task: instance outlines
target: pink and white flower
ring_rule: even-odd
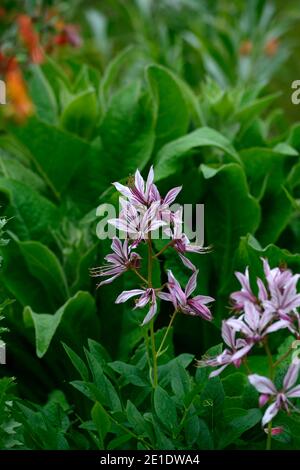
[[[222,323],[222,337],[225,343],[228,347],[224,349],[222,353],[215,357],[210,358],[198,361],[198,366],[203,367],[220,367],[214,371],[210,373],[209,378],[212,378],[220,374],[228,365],[232,364],[236,367],[240,367],[242,358],[246,356],[251,349],[253,344],[249,343],[244,339],[236,338],[236,331],[224,320]]]
[[[155,289],[151,288],[147,288],[145,289],[135,289],[127,291],[123,291],[117,298],[115,302],[117,304],[124,303],[130,298],[138,296],[139,298],[135,304],[135,308],[141,308],[145,307],[150,302],[150,307],[149,311],[143,321],[142,326],[149,322],[155,315],[157,311],[157,304],[156,293]]]
[[[260,312],[253,303],[246,301],[244,305],[244,313],[238,318],[231,318],[227,320],[228,325],[232,327],[235,331],[243,334],[249,343],[257,343],[263,340],[264,337],[269,334],[283,328],[287,328],[289,324],[286,320],[278,320],[274,322],[274,316],[272,312],[268,311]]]
[[[171,271],[169,269],[168,274],[168,281],[167,286],[170,293],[161,292],[158,294],[161,299],[172,302],[175,309],[185,314],[202,317],[206,320],[212,320],[212,315],[207,305],[215,300],[211,296],[198,295],[194,297],[190,297],[196,288],[198,271],[195,271],[190,278],[184,291],[183,290]]]
[[[258,302],[267,298],[267,293],[264,285],[262,281],[258,277],[257,282],[259,290],[258,299],[256,297],[253,293],[250,284],[249,273],[249,269],[247,266],[244,274],[240,272],[234,272],[237,278],[241,285],[241,289],[232,293],[230,297],[234,304],[233,308],[237,311],[243,310],[246,302],[250,302],[257,305],[260,303]]]
[[[296,309],[300,306],[300,294],[297,293],[297,285],[300,275],[298,274],[293,275],[291,271],[287,269],[283,270],[279,268],[270,269],[267,260],[263,260],[266,277],[270,293],[270,297],[262,302],[265,310],[274,314],[275,314],[281,318],[291,322],[293,321],[293,314],[298,312]]]
[[[123,199],[119,199],[122,207],[119,218],[111,219],[107,222],[109,223],[127,234],[130,239],[135,240],[132,247],[136,247],[141,241],[147,240],[149,233],[156,230],[167,223],[158,219],[157,214],[160,204],[159,202],[153,202],[145,212],[138,211],[135,206]]]
[[[138,169],[135,173],[134,179],[131,183],[130,181],[128,186],[123,185],[115,181],[113,184],[120,194],[127,198],[130,203],[138,207],[143,206],[149,207],[153,202],[159,202],[161,207],[161,211],[165,209],[173,203],[180,191],[181,191],[182,187],[176,187],[170,190],[164,198],[161,197],[156,185],[154,183],[154,171],[152,165],[148,174],[147,180],[145,182]]]
[[[164,233],[170,237],[172,241],[170,244],[178,253],[183,264],[190,269],[194,271],[197,269],[192,262],[183,254],[188,253],[194,253],[203,254],[208,252],[210,249],[199,245],[192,244],[186,234],[182,230],[183,223],[183,219],[182,208],[181,208],[173,214],[172,223],[172,227],[164,228]]]
[[[283,380],[283,387],[279,391],[271,380],[263,376],[256,374],[249,375],[249,381],[261,395],[259,402],[262,407],[267,401],[272,400],[272,403],[268,406],[262,419],[262,425],[264,426],[274,418],[281,409],[285,410],[289,414],[291,410],[298,411],[298,410],[289,399],[300,397],[300,385],[294,385],[297,381],[299,374],[300,363],[292,363],[290,366]]]
[[[123,243],[116,237],[114,237],[111,246],[113,253],[109,254],[104,258],[107,264],[101,267],[97,268],[93,268],[91,271],[91,275],[95,277],[105,277],[109,276],[108,278],[100,282],[97,287],[110,283],[125,272],[131,269],[135,269],[139,268],[141,259],[140,255],[136,253],[131,251],[132,247],[129,244],[127,238]]]

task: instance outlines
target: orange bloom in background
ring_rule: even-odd
[[[12,59],[8,59],[7,64],[5,75],[6,87],[8,96],[8,100],[13,112],[13,114],[17,121],[22,122],[28,117],[33,114],[33,110],[34,110],[32,102],[28,94],[26,84],[23,77],[21,70],[15,58],[10,58]]]
[[[28,15],[22,14],[18,16],[17,20],[19,28],[19,33],[22,40],[24,44],[29,51],[30,57],[33,63],[38,64],[42,63],[44,60],[44,52],[40,44],[39,40],[39,36],[34,29],[31,18]]]
[[[242,42],[239,49],[240,55],[246,56],[250,54],[252,52],[253,46],[252,42],[250,40],[246,40]]]
[[[279,47],[279,40],[276,38],[271,38],[265,45],[264,50],[265,54],[269,56],[270,57],[275,56],[277,52]]]
[[[4,8],[0,6],[0,20],[5,17],[6,12]]]

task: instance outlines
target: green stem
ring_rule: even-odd
[[[173,244],[173,240],[171,241],[164,246],[160,251],[153,256],[153,258],[157,258],[169,247]]]
[[[148,245],[148,287],[151,288],[152,286],[152,271],[153,267],[152,252],[152,244],[151,235],[149,232]]]
[[[272,437],[272,421],[268,423],[268,429],[267,433],[268,431],[267,437],[266,450],[271,450],[271,446],[272,442],[271,443]]]
[[[188,413],[190,409],[193,404],[194,400],[196,396],[191,400],[191,401],[187,407],[185,407],[182,417],[182,419],[180,421],[177,432],[175,436],[177,439],[177,437],[180,433],[183,427]]]
[[[147,279],[138,272],[136,268],[131,268],[134,273],[146,284],[148,284],[148,283]]]
[[[273,365],[274,368],[278,366],[282,361],[288,357],[290,353],[293,348],[291,346],[283,355],[279,357],[279,359],[275,361],[275,363]]]
[[[154,319],[152,319],[150,325],[151,347],[152,351],[153,369],[153,375],[152,382],[153,388],[156,388],[158,383],[158,375],[157,358],[155,342],[154,329]],[[153,255],[152,247],[151,234],[149,231],[148,238],[148,288],[152,288],[152,280],[153,264],[153,260],[152,253]]]
[[[158,376],[157,357],[155,345],[154,326],[154,319],[152,319],[151,322],[150,326],[151,338],[152,356],[153,358],[153,388],[156,388],[158,384]]]
[[[265,350],[267,354],[269,365],[269,371],[270,379],[273,380],[274,376],[274,366],[272,354],[269,347],[267,340],[264,343]]]
[[[156,354],[157,358],[158,358],[162,350],[167,337],[171,327],[173,323],[177,313],[177,310],[175,310],[172,315],[166,331],[160,345],[158,350]]]
[[[267,337],[264,342],[264,347],[268,358],[269,366],[269,371],[270,379],[273,380],[274,378],[275,367],[275,363],[273,361],[273,357],[269,347]],[[266,450],[271,450],[272,429],[272,421],[268,423],[267,435]]]
[[[247,357],[245,356],[243,360],[243,363],[248,375],[252,374],[251,370],[248,363]]]
[[[149,370],[150,372],[151,370],[151,363],[149,351],[149,341],[148,330],[144,328],[144,334],[145,344],[147,359]]]

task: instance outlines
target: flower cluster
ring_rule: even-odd
[[[115,237],[111,246],[113,253],[106,256],[107,265],[92,270],[92,275],[97,277],[106,278],[97,285],[100,286],[109,283],[127,271],[133,271],[143,283],[140,288],[122,292],[116,299],[116,303],[122,303],[136,296],[135,308],[141,308],[150,305],[149,311],[142,324],[148,323],[155,315],[157,311],[157,302],[158,298],[172,303],[176,312],[181,312],[188,315],[199,316],[207,320],[211,320],[212,316],[208,306],[214,299],[210,297],[201,295],[191,296],[196,289],[198,272],[192,262],[187,258],[186,253],[192,252],[197,253],[205,253],[207,249],[191,243],[186,234],[182,232],[182,210],[172,211],[170,207],[181,190],[181,186],[170,190],[165,197],[161,196],[157,187],[154,183],[154,172],[151,166],[146,182],[138,170],[126,186],[117,182],[113,184],[122,197],[120,199],[121,210],[118,218],[108,220],[108,222],[124,233],[126,237],[123,243],[119,238]],[[153,259],[158,257],[168,248],[176,250],[183,264],[191,270],[192,274],[184,291],[170,270],[168,273],[168,281],[166,285],[168,292],[163,291],[163,286],[153,288],[151,276]],[[156,229],[162,229],[169,240],[165,247],[156,254],[154,250],[151,235]],[[135,250],[143,243],[148,243],[148,279],[142,276],[140,269],[143,259]]]
[[[240,367],[243,361],[249,373],[249,381],[257,390],[260,394],[259,405],[264,406],[267,402],[271,402],[264,415],[262,421],[263,425],[270,423],[280,409],[287,411],[296,410],[289,398],[300,397],[300,386],[295,386],[299,373],[300,365],[298,361],[293,361],[289,368],[283,381],[283,387],[278,391],[273,382],[273,376],[276,368],[282,361],[288,357],[293,346],[281,358],[274,362],[268,344],[268,335],[283,329],[299,338],[300,333],[299,326],[299,314],[297,309],[300,305],[300,296],[297,292],[297,284],[300,276],[285,267],[278,267],[271,269],[267,260],[262,258],[265,280],[257,278],[257,295],[251,288],[248,267],[244,274],[236,271],[236,276],[241,285],[240,290],[232,293],[230,297],[232,302],[232,309],[235,315],[222,322],[222,337],[226,345],[222,353],[214,357],[204,358],[198,362],[199,367],[207,366],[217,368],[209,374],[211,378],[220,374],[228,365],[232,364],[236,367]],[[264,346],[270,365],[270,378],[251,373],[247,361],[247,356],[257,344]]]

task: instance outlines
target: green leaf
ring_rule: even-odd
[[[165,435],[165,431],[161,428],[161,423],[153,415],[149,415],[149,420],[151,419],[154,430],[156,437],[156,448],[160,449],[169,450],[174,450],[175,448],[175,443]]]
[[[59,308],[55,314],[37,313],[33,312],[30,306],[25,307],[23,314],[25,324],[34,326],[36,337],[36,353],[39,358],[43,357],[46,353],[50,345],[52,339],[63,320],[68,320],[69,323],[76,322],[76,329],[80,331],[80,323],[83,324],[95,314],[95,301],[89,293],[80,291],[67,301],[63,306]]]
[[[102,142],[102,150],[105,161],[110,161],[115,163],[112,165],[108,165],[106,169],[107,179],[108,184],[113,181],[119,180],[133,172],[138,168],[142,169],[150,158],[154,142],[154,126],[153,111],[148,96],[142,94],[139,83],[134,82],[120,90],[114,95],[103,119],[100,129],[100,134]]]
[[[21,163],[18,159],[14,158],[9,154],[0,151],[0,167],[1,175],[11,180],[15,180],[20,182],[28,186],[33,190],[40,192],[46,192],[46,186],[44,182],[41,177],[32,171],[27,165],[25,167],[25,162]]]
[[[295,161],[295,157],[290,157],[286,155],[267,148],[255,147],[240,151],[240,156],[243,163],[249,184],[251,193],[259,199],[263,197],[265,192],[271,194],[276,193],[287,177],[288,169]]]
[[[222,412],[225,395],[223,386],[221,381],[219,377],[215,377],[207,381],[205,386],[200,395],[200,401],[203,408],[203,411],[206,415],[215,417],[220,415]]]
[[[119,361],[111,362],[109,364],[110,367],[121,375],[125,383],[130,383],[137,386],[142,387],[149,386],[149,381],[146,376],[144,372],[136,366]]]
[[[113,59],[108,65],[106,69],[100,84],[100,98],[102,107],[105,111],[109,98],[109,93],[112,88],[113,83],[116,78],[120,73],[120,69],[125,63],[127,64],[131,57],[134,57],[137,53],[137,48],[134,46],[129,46],[123,50],[117,55]]]
[[[120,436],[111,440],[107,445],[107,450],[119,450],[123,449],[123,445],[125,445],[124,448],[127,448],[126,445],[132,438],[133,437],[129,434],[124,434]]]
[[[105,410],[102,405],[98,402],[96,402],[92,409],[91,413],[92,419],[97,429],[99,437],[100,449],[104,449],[104,440],[108,432],[110,431],[111,427],[111,422],[110,418]]]
[[[25,241],[23,242],[19,242],[19,246],[22,254],[23,255],[30,273],[34,276],[44,285],[45,289],[50,291],[51,295],[56,299],[61,302],[66,300],[68,289],[67,281],[62,267],[56,255],[46,246],[39,242],[35,241]]]
[[[235,119],[243,123],[247,123],[253,119],[260,114],[266,109],[267,109],[272,102],[281,94],[279,93],[274,93],[251,101],[244,106],[239,109],[235,115]]]
[[[300,255],[290,253],[287,249],[282,249],[272,244],[269,245],[263,249],[252,236],[242,237],[235,255],[234,264],[234,268],[237,270],[244,270],[246,265],[251,266],[250,273],[250,277],[253,281],[253,285],[255,285],[256,276],[263,277],[263,270],[261,257],[267,258],[271,267],[280,266],[283,262],[294,272],[300,272]]]
[[[214,449],[214,444],[212,436],[206,423],[203,419],[199,419],[198,423],[199,427],[199,433],[198,437],[197,444],[201,450],[210,450]]]
[[[247,376],[239,372],[235,372],[222,379],[222,382],[226,396],[233,397],[240,397],[243,393],[243,391],[248,382],[247,377]]]
[[[234,160],[239,161],[239,157],[235,150],[227,138],[215,130],[207,127],[198,129],[187,135],[171,142],[165,145],[159,152],[156,158],[156,164],[155,168],[156,174],[156,179],[159,180],[166,178],[169,176],[182,170],[185,159],[190,155],[191,155],[200,147],[215,147],[221,150],[233,158]]]
[[[190,365],[194,358],[194,355],[188,354],[189,353],[184,353],[179,355],[173,359],[162,365],[159,365],[158,369],[159,377],[159,383],[160,383],[162,387],[164,387],[172,381],[172,368],[175,363],[178,363],[180,367],[186,368]]]
[[[29,152],[30,157],[36,165],[38,171],[57,198],[59,198],[62,192],[66,190],[74,174],[82,162],[87,156],[91,150],[90,144],[59,128],[41,121],[35,118],[30,118],[25,125],[12,127],[11,132]]]
[[[191,388],[191,383],[189,375],[185,369],[178,361],[173,361],[171,368],[171,384],[174,394],[182,400],[189,392]]]
[[[132,427],[132,428],[136,434],[141,435],[145,435],[149,437],[151,439],[152,435],[151,430],[151,426],[150,428],[149,424],[144,418],[133,403],[129,400],[127,401],[126,412],[128,421]]]
[[[58,107],[55,95],[52,89],[48,80],[42,70],[40,66],[32,64],[29,71],[30,75],[28,82],[30,94],[36,108],[37,114],[40,119],[45,121],[51,124],[55,124],[57,120],[58,112]]]
[[[262,414],[260,410],[256,409],[245,410],[241,409],[232,409],[231,407],[225,415],[225,421],[223,427],[223,432],[220,437],[218,444],[218,449],[222,449],[226,447],[230,444],[236,441],[244,432],[253,427],[261,420]]]
[[[92,137],[97,122],[98,110],[98,106],[96,94],[94,89],[91,88],[75,96],[65,108],[60,119],[64,129],[83,138],[88,139]]]
[[[29,187],[20,182],[5,178],[0,178],[0,192],[7,194],[9,198],[12,209],[12,214],[14,217],[10,223],[10,229],[16,233],[21,240],[45,240],[49,239],[48,229],[58,224],[60,220],[60,215],[58,210],[55,205]]]
[[[176,428],[177,424],[177,416],[176,407],[174,402],[165,390],[159,386],[154,390],[154,407],[156,414],[158,418],[165,427],[172,433],[173,433]]]
[[[105,376],[103,368],[101,364],[98,360],[96,356],[85,350],[86,357],[87,357],[90,369],[92,373],[94,382],[92,385],[96,390],[95,395],[100,402],[104,405],[109,407],[112,411],[122,411],[122,406],[120,400],[116,391],[110,380]]]
[[[184,427],[186,440],[189,446],[192,446],[197,441],[200,431],[200,420],[198,416],[197,415],[196,410],[194,406],[191,406],[189,410],[186,418]]]
[[[228,280],[228,276],[232,271],[233,255],[239,243],[240,237],[250,232],[254,232],[258,226],[260,219],[260,208],[258,203],[249,193],[246,178],[241,166],[234,164],[228,164],[222,166],[216,170],[202,165],[201,168],[205,178],[209,180],[210,184],[207,189],[207,200],[205,200],[206,216],[206,226],[208,243],[213,245],[214,249],[212,254],[216,269],[218,273],[220,287]],[[210,175],[207,171],[211,171]]]
[[[89,380],[89,374],[88,369],[85,364],[83,360],[75,352],[64,343],[62,343],[63,346],[70,360],[75,368],[79,373],[82,379],[82,380],[87,381]]]
[[[287,190],[283,186],[278,189],[276,193],[267,195],[262,202],[263,209],[260,226],[256,234],[256,236],[263,246],[269,243],[275,243],[288,225],[292,217],[294,210],[295,202]]]
[[[147,77],[151,86],[157,110],[155,134],[156,132],[156,141],[155,146],[157,152],[160,148],[165,144],[180,137],[186,133],[189,122],[189,114],[186,102],[176,77],[171,71],[159,65],[150,65],[147,70]]]
[[[43,285],[33,276],[30,273],[22,255],[18,243],[12,239],[3,252],[3,265],[0,272],[1,282],[12,296],[24,307],[29,304],[34,309],[38,311],[46,311],[57,308],[50,294],[50,292],[44,289]],[[18,269],[10,269],[13,265],[18,266]]]

